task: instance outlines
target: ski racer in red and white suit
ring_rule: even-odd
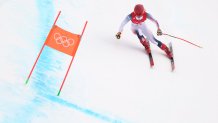
[[[146,12],[142,4],[137,4],[134,9],[134,12],[130,13],[123,21],[120,26],[118,33],[116,35],[117,39],[120,39],[121,35],[122,32],[125,25],[131,20],[131,29],[134,34],[136,34],[139,39],[141,43],[145,48],[148,54],[149,53],[151,52],[150,47],[148,41],[149,41],[156,45],[161,49],[165,51],[167,55],[170,59],[172,58],[172,54],[167,46],[163,43],[155,38],[152,33],[147,27],[145,23],[144,23],[147,19],[155,23],[157,27],[157,35],[162,35],[162,32],[157,21],[157,20],[154,19],[150,14]]]

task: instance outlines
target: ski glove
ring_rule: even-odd
[[[158,36],[162,35],[162,33],[161,29],[159,29],[158,28],[157,33]]]
[[[121,32],[119,32],[116,34],[116,38],[119,39],[120,39],[121,35]]]

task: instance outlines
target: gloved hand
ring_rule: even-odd
[[[116,38],[119,39],[121,38],[121,32],[119,32],[116,34]]]
[[[159,29],[158,28],[157,33],[158,36],[162,35],[162,33],[161,29]]]

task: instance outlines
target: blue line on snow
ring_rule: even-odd
[[[52,49],[46,48],[48,49],[45,48],[39,60],[33,73],[30,81],[32,80],[31,84],[29,85],[36,93],[35,97],[27,104],[24,106],[19,107],[19,115],[17,115],[12,119],[8,119],[3,123],[30,123],[33,118],[37,116],[42,115],[43,115],[41,110],[40,112],[41,107],[47,103],[46,101],[51,100],[49,101],[57,103],[59,104],[76,110],[85,114],[104,121],[112,123],[122,123],[122,121],[115,118],[111,116],[107,116],[96,112],[87,108],[84,108],[75,104],[69,102],[59,98],[60,97],[52,96],[50,95],[55,95],[57,90],[55,88],[54,90],[55,82],[57,85],[57,80],[55,77],[51,77],[46,74],[47,71],[53,68],[55,66],[51,66],[52,62],[52,55],[51,53]],[[56,13],[54,11],[53,0],[36,0],[37,5],[40,17],[39,20],[40,29],[40,33],[41,37],[39,35],[38,41],[40,42],[35,45],[38,45],[38,49],[40,49],[46,38],[49,31],[50,30],[54,20],[53,16],[54,17]],[[57,67],[57,63],[56,65],[55,67]]]
[[[76,109],[76,110],[84,113],[94,117],[102,120],[107,122],[114,123],[122,123],[122,121],[115,118],[112,118],[108,116],[98,113],[86,108],[81,107],[75,104],[73,104],[57,97],[55,96],[44,95],[46,96],[46,97],[54,102],[56,102],[62,105],[64,105],[71,108]]]

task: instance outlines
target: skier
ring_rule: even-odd
[[[120,39],[121,35],[121,31],[122,32],[125,25],[131,20],[132,24],[131,25],[131,29],[134,34],[136,34],[139,39],[141,43],[145,48],[145,49],[150,56],[151,54],[151,52],[148,40],[149,41],[153,43],[159,47],[160,49],[164,50],[168,57],[168,58],[173,59],[173,56],[168,47],[163,43],[155,38],[152,33],[147,27],[144,22],[148,19],[155,23],[158,29],[157,30],[157,34],[158,36],[162,35],[162,32],[157,21],[157,20],[154,19],[150,14],[146,12],[142,4],[138,4],[134,6],[134,11],[127,16],[123,21],[120,26],[118,33],[116,34],[116,38],[119,39]]]

